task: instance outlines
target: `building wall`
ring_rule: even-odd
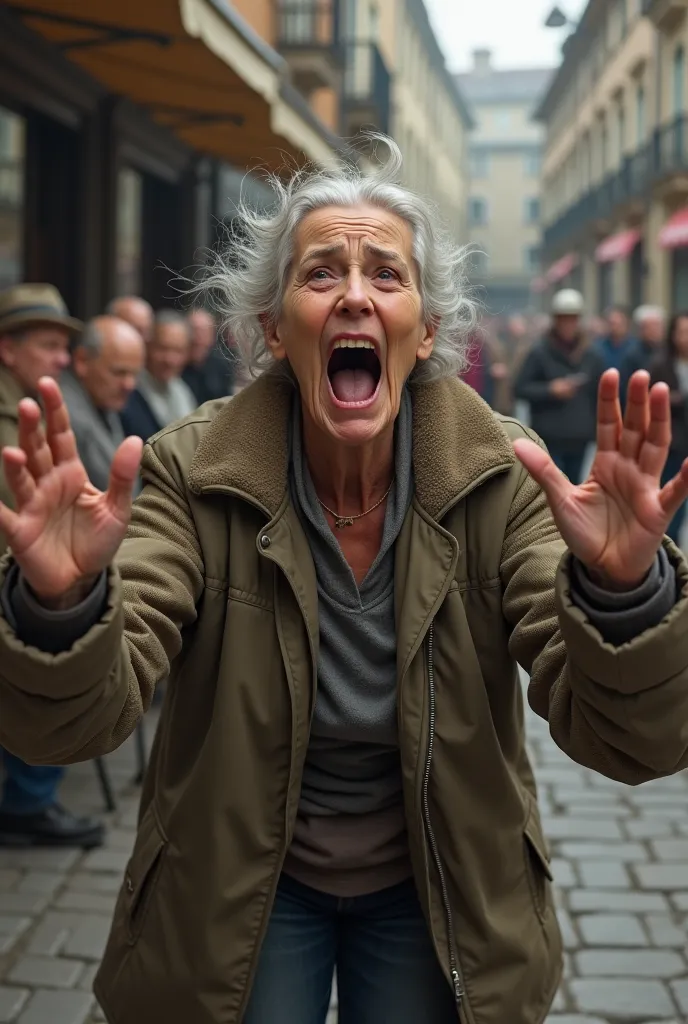
[[[245,20],[257,33],[262,38],[271,45],[275,44],[276,29],[275,8],[275,0],[231,0],[231,4]]]
[[[485,225],[474,224],[470,226],[471,242],[487,252],[489,276],[521,278],[527,286],[538,271],[538,266],[526,261],[526,250],[539,247],[540,237],[539,219],[533,220],[527,207],[530,200],[539,201],[539,178],[531,174],[523,150],[493,147],[487,154],[488,165],[486,177],[471,177],[470,197],[484,199],[487,210],[487,221]]]

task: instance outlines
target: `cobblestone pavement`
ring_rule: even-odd
[[[574,765],[551,743],[545,724],[533,718],[529,723],[531,745],[540,785],[544,825],[552,844],[560,910],[567,951],[566,977],[548,1024],[685,1024],[688,1020],[688,775],[681,776],[632,790],[615,784]],[[87,855],[69,851],[0,852],[0,1024],[92,1024],[101,1019],[89,989],[104,944],[117,890],[134,838],[137,796],[130,783],[134,773],[133,747],[130,743],[109,758],[110,771],[121,801],[117,813],[111,817],[106,847]],[[68,806],[91,814],[102,807],[93,764],[70,768],[63,795]]]

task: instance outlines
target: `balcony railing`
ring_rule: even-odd
[[[391,91],[391,76],[377,46],[369,42],[352,42],[346,44],[344,86],[344,107],[348,122],[347,131],[353,133],[366,125],[388,134],[390,125]]]
[[[650,141],[624,160],[622,165],[572,204],[562,215],[544,231],[544,248],[550,251],[580,232],[590,221],[610,219],[617,208],[625,203],[646,198],[654,184],[677,173],[688,173],[688,115],[681,115],[673,121],[656,129]]]
[[[341,53],[340,12],[340,0],[307,0],[296,2],[287,0],[277,4],[278,38],[278,48],[283,49],[312,49],[327,50]]]

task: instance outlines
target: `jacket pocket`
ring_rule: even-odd
[[[548,886],[553,880],[546,841],[541,827],[537,810],[533,802],[529,801],[529,815],[524,827],[523,838],[524,857],[526,874],[530,888],[534,908],[540,921],[544,923],[548,905]]]
[[[153,806],[149,805],[141,822],[133,852],[125,872],[123,894],[127,926],[127,938],[130,945],[134,944],[140,936],[155,887],[159,878],[167,845],[167,841],[159,827]]]

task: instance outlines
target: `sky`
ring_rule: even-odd
[[[469,71],[472,62],[471,53],[476,48],[490,48],[493,53],[493,63],[498,69],[555,66],[560,62],[560,50],[565,34],[563,29],[545,29],[544,21],[554,5],[554,0],[425,0],[437,36],[451,71]],[[559,0],[558,6],[572,21],[579,17],[586,5],[586,0]]]

